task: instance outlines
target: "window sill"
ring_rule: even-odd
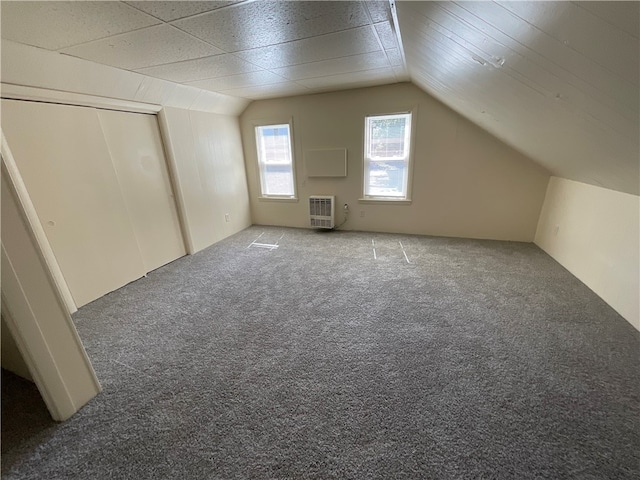
[[[396,199],[380,197],[381,198],[370,197],[365,198],[359,198],[357,203],[364,204],[379,204],[383,203],[387,204],[406,205],[411,205],[412,201],[409,199]]]
[[[296,203],[300,200],[299,199],[295,197],[289,197],[267,196],[259,196],[258,199],[260,201],[270,202],[291,203]]]

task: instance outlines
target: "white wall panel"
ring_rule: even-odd
[[[50,104],[2,100],[3,128],[9,145],[58,262],[77,305],[81,306],[144,275],[145,271],[132,226],[99,121],[97,111],[93,109]]]
[[[185,250],[171,184],[168,173],[156,116],[104,110],[99,110],[98,115],[131,219],[143,260],[146,272],[151,271],[184,255]]]
[[[166,108],[164,112],[165,130],[168,142],[171,146],[171,158],[176,178],[188,236],[191,243],[190,249],[192,254],[251,225],[243,153],[239,127],[237,118],[200,112],[190,112],[182,109]]]
[[[534,242],[576,276],[640,331],[640,197],[556,177],[552,177],[549,183]]]

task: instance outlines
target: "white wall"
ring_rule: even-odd
[[[307,199],[308,195],[337,195],[337,205],[350,204],[351,214],[343,229],[526,241],[533,240],[549,176],[546,170],[463,118],[410,83],[252,102],[242,115],[241,122],[253,223],[300,227],[308,227],[308,210]],[[416,107],[415,125],[417,129],[414,158],[413,192],[411,205],[363,203],[358,200],[362,195],[362,167],[364,118],[367,114],[396,112]],[[259,200],[260,192],[255,143],[254,125],[263,122],[285,122],[293,118],[293,136],[298,203]],[[348,176],[343,178],[306,178],[302,159],[305,148],[348,148]],[[340,210],[337,222],[343,220]]]
[[[209,246],[216,242],[251,225],[248,196],[240,130],[237,117],[172,108],[165,108],[162,117],[165,141],[176,182],[176,191],[183,214],[189,253],[193,253]]]
[[[640,331],[640,197],[556,177],[552,177],[549,183],[535,238],[535,243],[595,292]]]

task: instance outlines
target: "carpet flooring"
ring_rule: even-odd
[[[67,423],[51,422],[33,385],[5,372],[2,379],[2,477],[9,479],[191,479],[640,479],[640,334],[578,280],[533,244],[335,231],[330,232],[253,226],[199,253],[178,260],[80,309],[73,317],[104,390]]]

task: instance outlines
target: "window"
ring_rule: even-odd
[[[290,130],[290,124],[256,126],[256,140],[261,186],[262,196],[284,197],[295,198],[295,189]]]
[[[401,114],[367,116],[365,120],[364,188],[364,197],[375,199],[404,200],[408,199],[411,126],[412,113],[403,113]]]

